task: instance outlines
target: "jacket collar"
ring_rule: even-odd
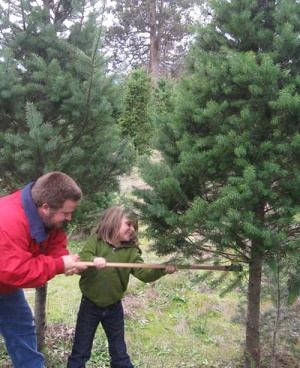
[[[31,182],[24,187],[21,192],[21,200],[29,225],[30,231],[30,235],[39,243],[45,240],[48,236],[45,230],[45,227],[35,205],[34,205],[31,193],[31,189],[35,182]]]

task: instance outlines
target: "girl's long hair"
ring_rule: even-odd
[[[133,212],[127,210],[122,206],[113,206],[104,211],[100,219],[100,221],[96,231],[97,237],[98,239],[113,245],[115,246],[119,245],[119,232],[121,225],[122,220],[125,215],[133,222],[134,227],[137,232],[138,228],[138,222],[136,216]]]

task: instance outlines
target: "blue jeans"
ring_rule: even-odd
[[[0,333],[4,339],[6,347],[15,368],[44,368],[44,356],[40,353],[37,350],[36,338],[32,312],[25,298],[23,290],[21,289],[14,292],[6,294],[0,294]]]
[[[126,345],[124,337],[124,314],[121,300],[107,307],[99,307],[83,296],[81,302],[78,314],[73,345],[72,352],[68,360],[67,368],[84,368],[86,362],[90,359],[93,341],[99,323],[101,323],[108,340],[109,352],[111,359],[110,364],[111,368],[134,368],[126,351]]]

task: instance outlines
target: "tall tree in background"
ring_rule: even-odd
[[[178,74],[182,67],[182,57],[186,53],[188,41],[191,31],[189,28],[193,23],[194,8],[196,0],[120,0],[113,2],[112,13],[114,18],[113,25],[109,27],[107,35],[107,41],[109,46],[113,51],[114,66],[126,63],[124,67],[146,67],[156,79],[161,75]]]
[[[132,163],[133,153],[122,139],[116,122],[120,105],[120,96],[113,76],[109,76],[106,71],[107,65],[101,51],[103,32],[101,13],[97,12],[92,2],[67,0],[62,2],[54,0],[34,3],[29,0],[18,1],[13,0],[1,2],[0,45],[1,50],[0,69],[0,112],[1,126],[0,139],[1,191],[10,192],[37,178],[48,171],[57,170],[65,172],[77,181],[84,191],[84,199],[80,207],[84,212],[80,219],[85,222],[89,214],[93,214],[106,206],[111,192],[118,190],[118,175],[129,169]],[[37,299],[43,308],[35,308],[40,313],[34,317],[45,317],[43,309],[46,294],[44,289],[40,287]],[[39,338],[39,346],[43,345],[45,321],[37,319],[37,327],[42,326]]]
[[[134,191],[139,199],[135,204],[140,208],[143,220],[149,225],[147,231],[150,238],[155,240],[153,247],[161,254],[177,253],[204,259],[209,256],[210,262],[243,262],[249,266],[245,354],[245,368],[259,367],[261,359],[260,338],[260,308],[261,280],[264,264],[273,262],[299,251],[300,239],[300,225],[295,216],[300,210],[300,57],[300,3],[296,0],[234,0],[230,1],[212,0],[207,18],[211,21],[200,28],[189,58],[189,74],[182,82],[176,96],[166,98],[164,104],[171,112],[160,117],[159,126],[163,128],[159,145],[163,158],[161,162],[144,164],[141,168],[144,179],[152,189]]]
[[[152,100],[151,96],[152,92],[152,88],[151,77],[147,71],[143,68],[131,72],[125,84],[126,86],[125,99],[120,117],[119,122],[123,136],[132,138],[133,144],[139,155],[150,154],[151,150],[151,141],[154,131],[152,122],[153,118],[151,114]]]

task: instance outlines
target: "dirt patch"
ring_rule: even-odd
[[[142,180],[140,176],[137,168],[134,168],[131,174],[127,176],[121,176],[119,177],[120,185],[120,192],[121,196],[123,196],[131,193],[134,188],[135,187],[141,189],[143,189],[147,187],[146,183]]]
[[[127,176],[121,176],[119,177],[120,183],[120,194],[123,195],[130,194],[133,189],[133,187],[135,187],[139,189],[149,189],[150,187],[143,180],[140,175],[138,168],[134,167],[136,168],[133,168],[131,174]],[[162,157],[158,151],[153,151],[151,157],[151,162],[155,163],[156,162],[161,161]]]

